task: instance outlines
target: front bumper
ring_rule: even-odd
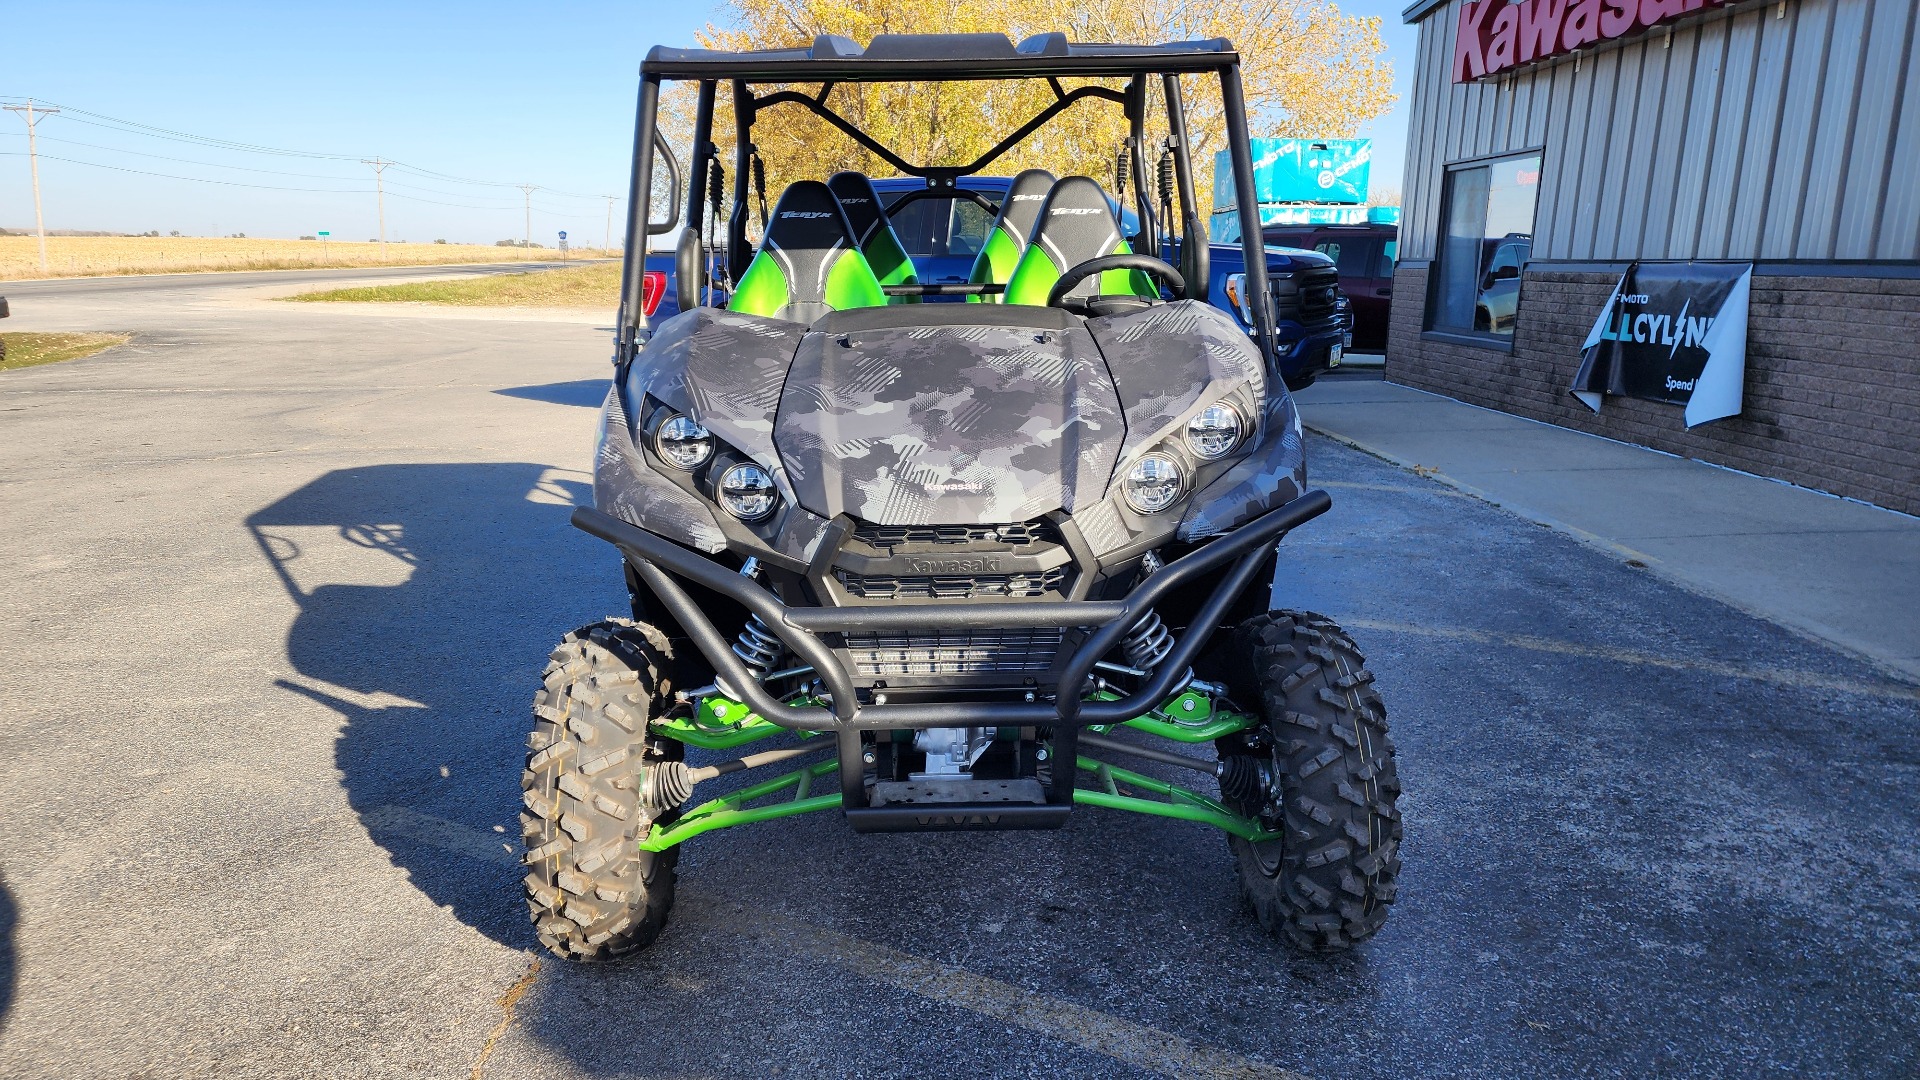
[[[578,507],[571,516],[574,526],[620,547],[641,580],[678,620],[725,688],[768,722],[795,731],[836,734],[842,806],[863,832],[932,827],[1044,828],[1058,826],[1072,805],[1078,734],[1082,727],[1119,723],[1148,713],[1180,688],[1213,629],[1258,572],[1269,549],[1291,530],[1331,508],[1330,495],[1315,489],[1174,561],[1144,580],[1123,600],[885,605],[856,607],[789,607],[764,587],[716,562],[594,508]],[[1063,665],[1053,700],[1025,702],[924,701],[896,704],[862,703],[851,674],[822,634],[909,629],[998,630],[1032,627],[1078,628],[1087,632]],[[868,806],[862,758],[861,732],[960,726],[1032,726],[1052,729],[1056,768],[1043,805],[952,806],[950,811],[930,815],[928,808]],[[1114,649],[1132,626],[1171,592],[1225,566],[1213,591],[1144,685],[1123,697],[1087,700],[1080,694],[1098,661]],[[677,579],[684,579],[729,596],[759,618],[824,685],[823,706],[794,705],[778,700],[761,685]]]
[[[1122,600],[936,604],[906,603],[857,607],[789,607],[761,585],[687,549],[593,508],[575,508],[572,524],[623,549],[642,580],[679,621],[719,678],[758,714],[776,725],[799,731],[886,730],[958,726],[1080,726],[1110,724],[1142,714],[1173,693],[1223,613],[1250,582],[1268,548],[1287,532],[1331,508],[1330,495],[1315,489],[1161,568]],[[1070,627],[1090,630],[1065,663],[1055,702],[998,702],[862,704],[855,692],[855,682],[821,634],[912,629],[1000,630],[1036,627]],[[1083,684],[1099,660],[1165,595],[1228,563],[1231,568],[1146,686],[1116,701],[1083,702],[1069,690]],[[720,592],[752,611],[824,683],[831,707],[790,705],[773,698],[751,674],[719,631],[679,585],[676,576]]]

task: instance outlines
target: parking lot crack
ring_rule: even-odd
[[[498,999],[497,1006],[501,1012],[500,1020],[489,1033],[474,1061],[471,1070],[471,1080],[481,1080],[486,1063],[499,1041],[511,1026],[518,1002],[530,988],[541,970],[541,959],[534,957],[525,973]]]

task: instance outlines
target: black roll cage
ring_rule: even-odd
[[[1270,365],[1275,362],[1273,326],[1238,54],[1224,38],[1152,46],[1075,44],[1059,33],[1034,36],[1016,46],[1000,34],[881,35],[864,48],[844,38],[822,35],[806,48],[733,53],[655,46],[641,66],[615,362],[625,368],[652,332],[641,297],[648,237],[674,230],[683,215],[696,228],[718,149],[711,137],[719,81],[731,83],[735,126],[734,190],[726,231],[725,263],[735,280],[746,270],[750,183],[756,161],[751,134],[760,109],[791,103],[807,109],[902,173],[927,179],[929,190],[955,189],[960,178],[974,175],[1076,102],[1095,98],[1121,104],[1129,125],[1126,152],[1134,182],[1135,209],[1144,237],[1157,238],[1160,234],[1150,187],[1145,129],[1148,78],[1162,79],[1181,221],[1181,256],[1188,297],[1205,301],[1208,289],[1207,240],[1194,199],[1192,164],[1179,75],[1214,74],[1220,80],[1256,343]],[[1043,78],[1054,91],[1055,99],[975,161],[959,167],[919,166],[905,160],[827,106],[830,93],[841,82],[950,82]],[[661,83],[668,80],[698,82],[693,151],[686,176],[657,124]],[[664,158],[669,175],[669,218],[654,223],[650,207],[655,156]],[[1061,78],[1126,78],[1123,91],[1101,86],[1063,87]],[[818,85],[813,95],[777,86]],[[755,84],[777,87],[756,95]]]

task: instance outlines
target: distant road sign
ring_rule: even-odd
[[[318,232],[318,236],[323,237],[329,237],[331,232],[326,230],[322,230]]]
[[[567,239],[567,232],[563,230],[558,233],[559,239],[563,240]]]

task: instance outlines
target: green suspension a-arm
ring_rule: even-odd
[[[837,773],[837,758],[781,775],[696,806],[668,822],[655,823],[638,845],[641,850],[659,852],[705,832],[841,807],[840,792],[811,795],[813,780]],[[1080,755],[1076,767],[1097,776],[1098,788],[1075,787],[1076,803],[1206,824],[1256,843],[1279,838],[1255,821],[1241,816],[1209,796]],[[745,704],[712,694],[698,702],[692,716],[657,719],[649,725],[654,734],[707,750],[726,750],[777,734],[783,729],[750,712]],[[1251,726],[1255,718],[1219,706],[1213,696],[1191,689],[1172,696],[1149,714],[1114,725],[1094,726],[1091,730],[1103,733],[1116,726],[1127,726],[1180,743],[1193,744],[1211,741]],[[1162,797],[1146,798],[1120,792],[1121,784]],[[746,805],[790,790],[788,798],[755,806]],[[1110,700],[1118,695],[1104,689],[1089,697]],[[807,703],[803,695],[792,703]]]

